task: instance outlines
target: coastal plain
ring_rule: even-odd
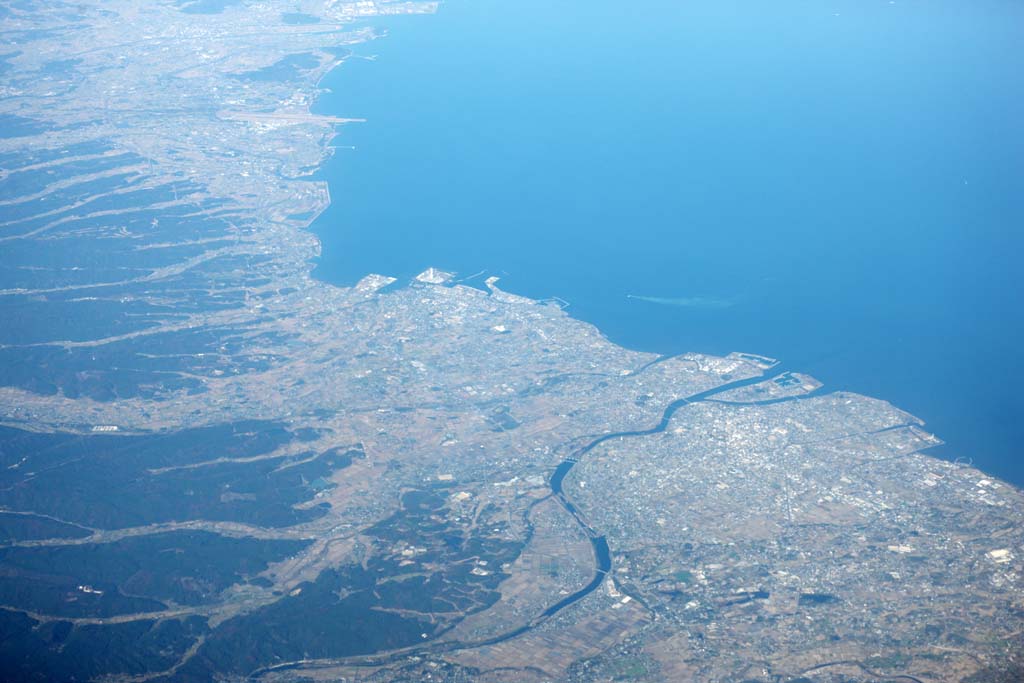
[[[367,58],[376,33],[363,20],[381,15],[434,13],[435,2],[307,0],[18,3],[0,9],[7,48],[0,56],[0,478],[0,667],[4,680],[531,681],[1017,681],[1024,675],[1024,500],[1020,491],[967,465],[926,455],[939,442],[917,419],[882,400],[839,391],[757,353],[658,355],[621,348],[555,301],[532,300],[503,290],[497,277],[464,279],[429,266],[409,283],[375,273],[344,289],[310,277],[319,244],[307,228],[331,201],[326,184],[314,178],[337,136],[360,120],[312,114],[322,76],[349,59]]]

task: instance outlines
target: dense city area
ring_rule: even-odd
[[[309,273],[319,245],[308,227],[330,202],[326,184],[311,178],[351,120],[311,114],[322,76],[354,55],[366,59],[377,34],[361,18],[435,12],[436,2],[182,0],[146,3],[115,0],[101,3],[19,2],[0,8],[6,49],[0,61],[0,319],[0,395],[0,669],[5,680],[190,681],[260,679],[271,681],[815,681],[1014,682],[1024,676],[1024,500],[1020,491],[965,464],[931,458],[926,449],[941,443],[920,421],[883,401],[829,389],[797,368],[754,354],[660,356],[619,347],[555,301],[537,301],[502,290],[498,278],[462,277],[429,266],[410,282],[372,274],[347,289],[316,281]]]

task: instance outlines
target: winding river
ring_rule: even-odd
[[[586,597],[602,584],[613,567],[613,557],[607,539],[588,523],[563,488],[565,478],[576,464],[598,445],[613,439],[649,436],[665,431],[675,413],[684,406],[701,402],[728,391],[766,381],[768,370],[777,374],[785,371],[776,363],[763,373],[753,377],[734,381],[674,401],[665,408],[658,424],[650,429],[607,433],[593,439],[574,451],[556,467],[548,482],[552,495],[572,517],[587,536],[592,546],[595,564],[594,576],[585,587],[551,605],[528,623],[510,631],[489,638],[476,641],[448,640],[385,652],[334,660],[324,666],[342,664],[360,666],[380,666],[414,655],[436,654],[497,644],[522,635],[536,628],[564,609]],[[253,672],[250,676],[254,678],[270,672],[310,666],[311,662],[287,662]],[[807,395],[799,395],[771,401],[775,402],[801,399]],[[662,357],[636,371],[641,372],[655,363],[666,360],[671,357]]]
[[[557,466],[549,482],[552,494],[587,535],[592,545],[595,561],[595,574],[588,585],[546,609],[532,627],[570,605],[582,599],[599,587],[612,567],[612,556],[606,538],[591,527],[584,519],[576,506],[565,492],[563,485],[565,478],[582,457],[599,445],[612,439],[649,436],[665,431],[675,413],[684,406],[703,401],[721,393],[766,381],[766,374],[761,374],[754,377],[735,381],[674,401],[666,407],[658,424],[651,429],[609,433],[594,439],[575,451]],[[783,372],[776,363],[768,369],[777,373]],[[792,400],[799,397],[794,396],[775,400],[780,401]]]

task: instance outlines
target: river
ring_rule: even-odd
[[[615,1],[449,0],[436,15],[373,20],[391,35],[356,49],[357,55],[327,77],[318,112],[369,119],[341,130],[337,153],[320,175],[329,182],[334,204],[313,226],[324,246],[315,276],[348,285],[370,271],[406,277],[432,265],[461,272],[499,274],[508,290],[537,298],[564,297],[572,314],[595,324],[616,343],[660,353],[748,351],[772,356],[837,388],[884,398],[922,418],[949,445],[932,453],[968,459],[992,474],[1024,485],[1022,357],[1015,345],[1024,329],[1020,256],[1024,248],[1024,54],[1017,42],[1024,4],[1008,2],[784,2],[771,3],[654,1],[639,7]]]

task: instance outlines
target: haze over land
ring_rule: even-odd
[[[376,1],[19,3],[0,10],[5,40],[0,76],[0,426],[0,669],[5,680],[208,680],[535,681],[1018,680],[1022,667],[1024,498],[1020,490],[970,467],[923,454],[939,442],[918,419],[883,400],[829,389],[799,369],[753,353],[656,355],[620,347],[558,305],[505,292],[495,276],[472,288],[428,262],[411,282],[367,273],[352,287],[336,287],[309,276],[320,245],[307,228],[329,205],[327,186],[314,179],[344,118],[311,114],[320,79],[376,34],[356,18],[436,12],[435,3],[377,2]],[[726,299],[665,298],[672,306],[725,308]]]

